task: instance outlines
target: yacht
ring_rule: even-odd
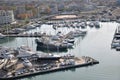
[[[92,27],[90,28],[94,27],[94,23],[92,22],[91,21],[88,25],[90,26],[88,27]]]
[[[1,32],[0,35],[0,39],[1,39],[5,38],[5,34],[4,36]]]
[[[37,60],[57,60],[61,58],[61,57],[62,56],[58,55],[53,54],[55,55],[48,53],[50,54],[45,53],[47,54],[41,53],[37,53],[37,54],[30,56],[33,58],[37,58]]]
[[[60,50],[58,51],[62,51],[67,50],[67,46],[60,45],[62,44],[59,42],[53,41],[45,42],[47,41],[42,41],[38,39],[35,40],[35,41],[37,44],[37,49],[40,49],[38,48],[45,50],[56,51]]]
[[[95,20],[94,25],[96,28],[100,28],[100,25],[98,21],[96,21]]]

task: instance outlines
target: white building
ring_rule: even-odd
[[[10,24],[10,23],[14,22],[14,15],[12,10],[0,10],[0,25],[5,24]]]

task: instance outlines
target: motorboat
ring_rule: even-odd
[[[98,21],[96,21],[95,20],[94,25],[96,28],[100,28],[100,25]]]
[[[94,27],[94,23],[92,22],[91,21],[88,25],[90,26],[88,27],[92,27],[90,28]]]
[[[2,39],[6,37],[6,36],[1,33],[0,34],[0,39]]]
[[[44,54],[46,53],[38,53],[33,55],[32,54],[31,58],[37,58],[37,60],[57,60],[61,58],[61,56],[60,55],[50,54],[52,53],[46,54],[48,53]]]

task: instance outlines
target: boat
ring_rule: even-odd
[[[38,49],[40,48],[40,49],[52,51],[63,51],[67,50],[67,46],[61,45],[60,43],[56,44],[54,44],[46,43],[48,44],[44,43],[41,42],[37,40],[36,41]]]
[[[92,27],[90,28],[94,27],[94,23],[92,22],[91,21],[88,25],[90,26],[88,27]]]
[[[38,46],[37,44],[36,49],[37,51],[41,51],[46,53],[53,52],[51,53],[58,52],[67,52],[69,50],[67,49],[58,49],[60,48],[53,50],[54,49],[50,50],[49,48],[42,48],[42,46]]]
[[[10,53],[13,53],[13,49],[10,48],[5,46],[0,46],[0,58],[4,59],[5,58],[10,58],[15,57]]]
[[[25,28],[26,32],[28,30],[35,29],[36,28],[36,24],[34,25],[27,25]]]
[[[113,43],[120,43],[120,40],[116,38],[114,38],[112,42]]]
[[[6,36],[1,33],[0,34],[0,39],[2,39],[6,37]]]
[[[68,41],[64,41],[60,44],[63,46],[66,46],[68,48],[73,48],[73,43],[69,43]]]
[[[5,32],[5,34],[17,34],[21,33],[25,31],[25,29],[21,28],[15,28],[11,30]]]
[[[66,42],[63,40],[59,40],[58,38],[58,40],[54,38],[54,41],[52,37],[52,39],[48,38],[38,38],[40,39],[36,39],[35,41],[37,44],[38,48],[45,50],[54,51],[66,51],[70,46],[70,49],[73,45],[73,44],[66,41]]]
[[[110,22],[110,19],[108,18],[101,18],[100,21],[103,22]]]
[[[74,38],[68,38],[64,40],[67,41],[69,43],[73,43],[73,45],[75,41]]]
[[[119,23],[120,23],[120,19],[117,19],[116,22]]]
[[[31,56],[31,58],[38,58],[36,59],[41,61],[42,60],[58,60],[62,57],[60,55],[50,54],[52,53],[47,54],[43,53],[38,53],[36,54]]]
[[[72,37],[77,37],[86,35],[87,31],[77,30],[73,31],[71,31],[67,34],[74,36]]]
[[[15,56],[19,59],[24,59],[22,60],[30,59],[30,60],[38,58],[36,59],[40,60],[57,60],[61,58],[62,57],[58,55],[54,55],[50,53],[49,54],[35,51],[33,51],[30,47],[23,45],[19,47],[15,50],[14,54],[15,53],[19,53]]]
[[[116,51],[120,51],[120,47],[116,47]]]
[[[100,28],[100,25],[98,21],[96,21],[95,20],[94,25],[96,28]]]
[[[100,25],[98,21],[93,21],[88,24],[90,28],[91,27],[92,28],[93,27],[100,28]]]
[[[80,23],[79,23],[81,28],[83,29],[87,28],[87,26],[86,22],[82,22]]]
[[[115,51],[120,51],[120,27],[119,25],[115,31],[115,33],[111,44],[111,48],[115,48],[117,50]]]
[[[120,43],[112,43],[111,45],[111,49],[112,48],[120,47]]]

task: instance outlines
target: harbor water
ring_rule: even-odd
[[[73,79],[78,80],[120,80],[120,51],[117,51],[113,49],[111,49],[111,44],[116,28],[119,24],[114,22],[106,22],[104,23],[100,23],[100,27],[101,26],[98,30],[98,28],[87,28],[88,31],[86,36],[82,37],[80,37],[76,38],[75,44],[73,49],[70,49],[66,52],[54,52],[54,54],[61,54],[59,55],[65,54],[69,54],[67,53],[73,54],[79,57],[80,56],[89,56],[99,61],[100,63],[96,65],[86,67],[76,68],[60,71],[47,74],[34,76],[22,79],[19,80],[75,80]],[[22,45],[26,45],[30,46],[33,50],[37,50],[36,49],[37,44],[36,46],[35,39],[37,38],[25,38],[27,37],[22,38],[18,37],[19,38],[10,38],[0,39],[0,46],[7,46],[15,48]],[[33,30],[28,31],[28,33],[37,32],[45,32],[52,35],[60,31],[64,34],[68,33],[70,31],[75,30],[72,28],[60,28],[56,30],[55,31],[52,27],[52,25],[42,25],[42,26],[37,28]],[[48,52],[49,54],[49,51],[45,51]]]

